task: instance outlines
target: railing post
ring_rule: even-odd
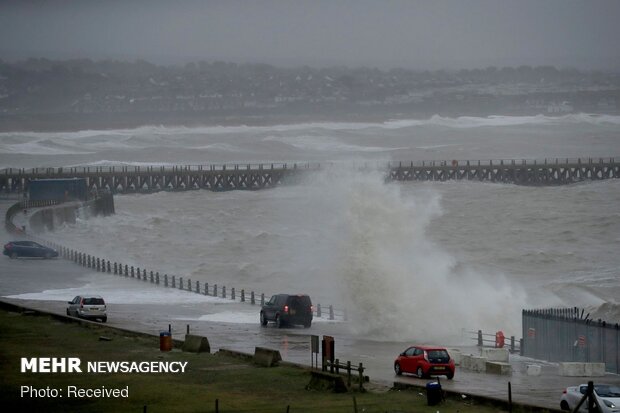
[[[222,298],[226,298],[226,286],[222,286]]]
[[[172,275],[172,288],[176,288],[176,279],[175,275]]]
[[[352,386],[351,385],[351,360],[347,361],[347,379],[348,387]]]
[[[156,285],[159,285],[160,283],[160,277],[159,272],[156,272]]]
[[[233,286],[231,289],[231,299],[234,300],[235,300],[236,296],[235,292],[235,288]]]
[[[319,302],[317,305],[317,317],[322,317],[322,314],[321,305]]]
[[[209,291],[209,285],[206,281],[205,283],[204,290],[204,295],[207,296]]]
[[[362,391],[363,391],[363,383],[364,379],[363,372],[364,370],[363,365],[360,361],[358,369],[359,373],[359,390]]]
[[[216,297],[217,297],[217,284],[214,284],[213,289],[213,296]]]
[[[183,289],[183,277],[179,277],[179,289]]]
[[[483,345],[483,341],[482,330],[478,330],[477,336],[478,346],[478,347],[482,347]]]
[[[241,302],[245,302],[245,293],[243,288],[241,291]]]
[[[254,291],[251,291],[250,299],[251,301],[251,305],[255,305],[255,295]]]
[[[334,314],[333,305],[330,305],[329,308],[329,318],[330,320],[334,320]]]
[[[265,297],[264,293],[261,293],[261,305],[262,307],[265,303]]]

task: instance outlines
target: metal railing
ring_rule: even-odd
[[[585,310],[575,307],[569,308],[523,310],[522,314],[523,340],[523,355],[530,357],[551,361],[578,362],[594,362],[605,363],[606,372],[620,373],[620,325],[616,323],[608,323],[600,319],[592,320],[588,314],[584,315]]]

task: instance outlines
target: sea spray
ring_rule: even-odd
[[[519,332],[520,311],[525,302],[524,293],[507,282],[501,274],[495,274],[496,281],[491,284],[482,276],[458,264],[456,259],[430,240],[427,233],[428,227],[433,219],[442,219],[440,196],[436,191],[419,191],[423,196],[402,193],[400,184],[386,184],[384,172],[376,170],[354,171],[333,168],[323,172],[323,177],[314,177],[307,190],[311,196],[320,187],[324,202],[319,201],[316,206],[322,216],[330,216],[332,229],[332,241],[339,257],[335,261],[333,288],[337,285],[347,306],[352,328],[359,334],[371,339],[440,341],[460,336],[462,328],[481,329],[491,332],[503,329],[515,334]]]

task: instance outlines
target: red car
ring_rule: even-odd
[[[401,353],[396,359],[394,363],[394,370],[397,375],[404,373],[413,373],[422,378],[433,376],[445,375],[449,379],[454,378],[455,368],[454,360],[449,355],[446,348],[425,346],[411,346]]]

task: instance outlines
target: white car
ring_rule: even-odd
[[[596,399],[601,407],[603,413],[620,412],[620,387],[614,385],[602,384],[594,384],[594,392]],[[566,410],[573,411],[587,392],[587,384],[582,384],[578,386],[567,387],[564,391],[561,397],[560,406],[562,410]],[[580,407],[579,412],[588,412],[587,404],[588,406],[587,399]]]
[[[73,300],[68,302],[68,306],[65,313],[70,316],[74,316],[79,318],[92,319],[100,319],[104,324],[107,320],[107,310],[105,302],[101,296],[95,295],[86,295],[82,296],[76,296]]]

